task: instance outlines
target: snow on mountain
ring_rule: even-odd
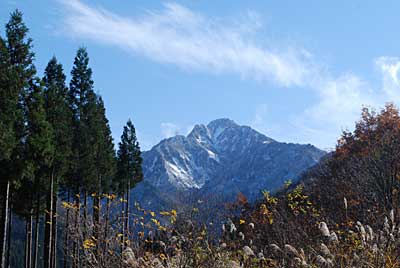
[[[283,184],[285,180],[290,179],[295,180],[299,178],[300,174],[318,162],[325,152],[311,145],[303,145],[278,142],[266,136],[247,126],[241,126],[229,119],[217,119],[206,125],[196,125],[190,133],[186,136],[179,135],[163,140],[149,151],[143,153],[143,161],[144,179],[151,188],[172,196],[177,193],[196,191],[202,195],[217,194],[228,198],[233,197],[240,191],[251,199],[259,198],[260,190],[275,190]],[[139,196],[146,196],[140,192]]]

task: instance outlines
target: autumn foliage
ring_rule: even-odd
[[[387,104],[381,111],[377,112],[371,109],[363,108],[360,120],[356,123],[354,132],[345,131],[339,140],[336,149],[329,159],[319,164],[307,177],[315,178],[308,186],[309,192],[327,215],[334,213],[336,218],[343,220],[348,217],[367,219],[374,215],[398,208],[399,197],[398,192],[399,188],[400,170],[400,117],[398,109],[392,104]],[[341,213],[335,209],[339,204],[343,204],[345,198],[347,210]]]

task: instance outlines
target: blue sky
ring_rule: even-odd
[[[214,119],[224,117],[231,118],[240,124],[249,125],[277,140],[289,142],[310,143],[324,149],[333,148],[337,138],[343,129],[351,129],[358,117],[362,106],[381,108],[386,101],[400,103],[400,84],[398,74],[400,63],[400,31],[398,25],[399,1],[268,1],[217,1],[195,0],[178,1],[134,0],[93,1],[83,0],[3,0],[0,4],[1,33],[11,11],[16,8],[23,11],[34,45],[38,70],[42,73],[47,61],[55,54],[69,75],[76,49],[82,45],[87,47],[91,60],[90,64],[94,72],[95,88],[104,98],[114,137],[118,141],[123,126],[130,117],[134,122],[143,148],[148,149],[161,139],[178,133],[185,134],[197,123],[207,123]]]

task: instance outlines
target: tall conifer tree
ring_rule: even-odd
[[[97,103],[96,124],[95,130],[96,150],[95,160],[97,169],[97,180],[94,198],[93,203],[93,218],[95,227],[93,236],[97,239],[99,236],[100,225],[101,197],[103,193],[109,193],[114,175],[115,169],[115,153],[113,140],[108,120],[106,117],[104,103],[101,97],[98,97]]]
[[[95,99],[93,89],[92,71],[89,67],[89,58],[85,48],[79,48],[76,55],[73,68],[70,75],[72,76],[69,89],[69,99],[70,107],[73,112],[73,125],[74,135],[72,147],[72,155],[74,156],[72,169],[71,184],[70,186],[75,188],[75,195],[80,193],[84,178],[83,174],[87,173],[86,169],[88,165],[83,163],[87,153],[85,149],[89,146],[87,142],[89,137],[87,123],[89,115],[88,114],[92,109],[87,108],[95,103]]]
[[[139,143],[137,140],[136,133],[133,123],[129,119],[125,127],[124,125],[123,133],[121,137],[121,142],[119,143],[118,156],[118,169],[119,191],[125,196],[127,200],[125,208],[121,209],[126,212],[123,216],[124,220],[123,228],[125,233],[129,233],[130,229],[130,224],[129,220],[130,212],[130,189],[134,187],[137,183],[141,181],[143,177],[142,168],[142,161],[140,148]],[[124,236],[122,241],[125,241]]]
[[[57,206],[57,192],[59,183],[62,183],[68,171],[71,157],[72,130],[72,112],[69,106],[68,99],[68,90],[65,83],[66,77],[64,74],[62,65],[58,63],[54,56],[49,62],[45,70],[43,81],[45,89],[45,105],[47,120],[53,128],[53,137],[55,149],[54,152],[54,160],[49,172],[49,184],[47,187],[47,195],[46,208],[48,212],[46,215],[44,250],[44,268],[51,267],[52,259],[56,254],[55,249],[57,238],[56,232],[57,228],[57,218],[55,217]]]
[[[0,79],[6,79],[1,84],[2,101],[5,101],[5,106],[1,105],[1,115],[9,114],[5,117],[0,115],[3,129],[8,129],[1,138],[4,143],[4,138],[10,139],[7,142],[8,146],[3,147],[7,150],[0,161],[0,176],[2,195],[3,199],[0,220],[1,265],[5,267],[5,244],[7,236],[5,231],[7,227],[8,223],[7,211],[10,206],[9,202],[10,192],[13,188],[18,187],[20,180],[26,170],[23,165],[23,155],[25,143],[25,125],[24,115],[26,111],[25,106],[25,101],[26,93],[32,82],[36,73],[36,70],[33,64],[34,54],[31,50],[32,46],[32,40],[27,37],[28,29],[23,21],[21,12],[17,10],[12,13],[9,21],[6,25],[6,40],[0,42],[1,64],[5,71]],[[11,139],[11,135],[15,136]],[[3,120],[7,117],[6,121]]]
[[[39,234],[40,215],[43,210],[43,204],[45,200],[46,192],[44,189],[49,186],[49,180],[50,172],[54,155],[53,130],[51,124],[47,121],[45,109],[44,105],[45,105],[43,88],[37,78],[38,81],[33,81],[31,90],[28,95],[26,100],[27,112],[27,116],[26,155],[25,165],[29,167],[30,169],[33,182],[33,189],[35,193],[33,202],[35,211],[35,234],[33,266],[34,268],[38,266],[38,256]]]
[[[0,195],[1,199],[0,224],[0,267],[4,267],[6,264],[6,252],[8,221],[9,210],[10,188],[11,177],[7,176],[7,172],[4,167],[10,163],[11,156],[17,144],[16,133],[15,135],[16,116],[18,104],[18,92],[13,85],[13,72],[10,66],[8,52],[5,41],[0,37],[0,164],[2,168],[0,168]]]
[[[91,129],[91,125],[96,113],[96,95],[93,90],[92,70],[89,67],[89,59],[88,54],[85,48],[79,48],[76,55],[73,68],[71,72],[72,76],[69,91],[69,100],[70,106],[73,112],[73,128],[72,157],[71,174],[67,183],[73,190],[76,197],[75,201],[78,208],[75,215],[75,228],[80,229],[79,217],[80,213],[79,207],[80,199],[80,194],[84,192],[84,201],[87,205],[87,195],[88,189],[92,184],[95,173],[94,144],[93,146],[94,138]],[[78,243],[74,240],[73,247],[75,259],[74,267],[79,259],[79,252]],[[84,206],[84,217],[87,218],[87,206]],[[84,233],[86,228],[84,227]]]

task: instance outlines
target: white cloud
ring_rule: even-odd
[[[382,87],[372,86],[369,80],[349,72],[336,76],[329,73],[320,65],[316,64],[311,53],[301,48],[291,47],[283,50],[262,44],[257,36],[262,25],[261,17],[254,13],[249,13],[243,18],[235,22],[206,16],[175,3],[168,3],[160,10],[146,12],[140,16],[123,17],[101,8],[96,8],[85,4],[78,0],[61,0],[65,7],[64,18],[66,33],[76,37],[88,39],[119,47],[133,54],[148,58],[156,62],[175,65],[183,69],[214,73],[229,73],[238,75],[243,78],[264,81],[271,81],[282,87],[305,87],[317,101],[302,112],[292,115],[290,121],[285,123],[289,127],[280,129],[289,131],[296,141],[313,143],[321,147],[333,147],[342,129],[351,128],[359,117],[361,106],[382,107],[386,101],[394,101],[400,104],[400,84],[398,76],[400,65],[400,58],[384,57],[378,58],[375,62],[382,75]],[[266,107],[260,107],[251,125],[265,131]],[[186,130],[172,123],[163,123],[161,126],[164,137],[169,137]]]
[[[163,138],[167,138],[172,137],[176,135],[180,134],[181,130],[181,127],[173,123],[167,122],[163,122],[165,123],[161,123],[161,130],[163,137]]]
[[[321,147],[326,147],[333,148],[337,139],[343,130],[348,129],[353,129],[355,123],[360,117],[362,107],[369,107],[377,109],[382,108],[388,101],[400,105],[400,84],[398,74],[400,67],[400,59],[395,57],[380,57],[374,61],[379,70],[382,80],[380,86],[373,86],[370,80],[366,80],[354,74],[348,73],[335,78],[327,76],[323,76],[311,86],[319,100],[297,117],[292,122],[300,132],[300,136],[307,139],[311,142]]]
[[[374,104],[375,100],[373,97],[373,93],[368,83],[364,81],[359,77],[353,74],[345,74],[335,79],[323,81],[323,83],[316,89],[319,100],[316,104],[308,108],[304,112],[304,117],[305,117],[312,122],[317,122],[321,124],[325,124],[328,123],[337,126],[347,126],[354,123],[353,119],[360,114],[360,108],[364,105]]]
[[[267,123],[266,118],[268,115],[268,105],[264,103],[257,106],[256,109],[253,120],[252,121],[250,124],[251,127],[261,132],[266,133],[268,132],[266,127]]]
[[[193,129],[195,125],[193,124],[189,124],[191,125],[186,125],[188,126],[184,127],[184,134],[186,135],[190,134],[190,133]]]
[[[396,57],[381,57],[376,60],[376,64],[380,70],[382,74],[382,83],[383,91],[388,99],[396,102],[400,104],[400,85],[399,76],[400,62],[400,58]]]
[[[262,24],[256,13],[249,12],[241,22],[230,23],[221,19],[207,17],[175,3],[167,3],[161,11],[149,11],[142,16],[122,17],[101,8],[95,8],[84,4],[78,0],[61,0],[67,8],[64,15],[65,19],[66,32],[72,35],[101,42],[119,47],[132,53],[147,57],[158,62],[172,64],[187,69],[216,73],[233,73],[245,78],[261,80],[272,80],[283,86],[295,86],[302,85],[304,81],[312,73],[311,54],[302,49],[276,50],[262,46],[255,40],[255,35]]]
[[[316,72],[313,80],[308,81],[308,87],[311,91],[313,97],[316,97],[316,101],[299,113],[294,112],[288,116],[288,121],[282,123],[282,121],[277,122],[272,118],[268,118],[268,112],[266,104],[259,105],[256,109],[253,120],[250,125],[254,128],[273,137],[284,141],[288,141],[304,143],[311,143],[323,149],[330,150],[334,148],[337,140],[343,130],[352,130],[356,121],[360,119],[361,109],[364,107],[369,107],[377,109],[381,108],[388,102],[393,102],[400,106],[400,81],[399,77],[400,63],[400,58],[392,57],[381,57],[374,61],[378,68],[381,79],[380,84],[376,85],[372,82],[352,73],[345,73],[335,78],[328,73]]]

